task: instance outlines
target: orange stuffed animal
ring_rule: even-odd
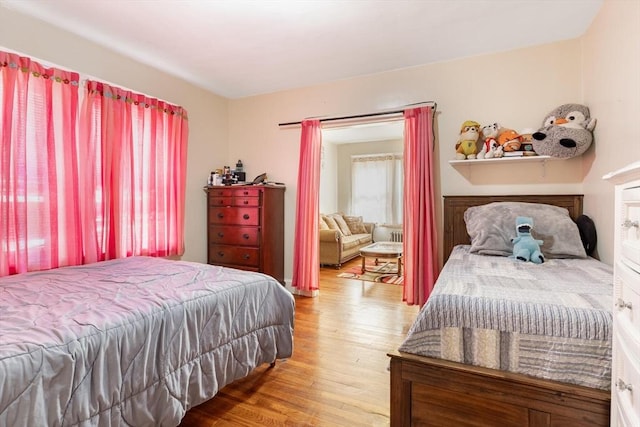
[[[509,129],[504,129],[498,136],[497,141],[502,147],[504,152],[510,152],[519,150],[521,146],[520,136],[515,130]]]

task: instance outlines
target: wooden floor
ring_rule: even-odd
[[[315,298],[296,297],[296,306],[293,356],[290,360],[278,361],[275,367],[261,366],[250,376],[225,387],[213,399],[190,410],[182,422],[181,427],[207,426],[389,426],[389,376],[387,351],[397,349],[420,308],[402,303],[402,286],[337,278],[339,271],[333,268],[320,268],[320,296]],[[357,259],[344,266],[343,270],[361,262]]]

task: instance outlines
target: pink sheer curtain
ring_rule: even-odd
[[[137,255],[161,256],[180,255],[184,252],[184,220],[188,124],[185,110],[158,100],[95,81],[88,81],[81,113],[80,129],[81,153],[86,160],[80,164],[83,178],[83,216],[86,232],[84,238],[87,262]]]
[[[2,108],[0,119],[0,276],[82,263],[82,252],[77,167],[76,128],[79,78],[78,74],[54,68],[46,68],[32,60],[12,53],[0,52],[0,101]]]
[[[298,179],[295,234],[292,285],[296,293],[307,296],[313,296],[317,294],[319,289],[319,198],[320,174],[320,162],[322,138],[321,126],[319,120],[304,120],[302,124]]]
[[[403,298],[409,305],[423,305],[427,300],[438,276],[437,241],[434,194],[433,171],[434,134],[433,129],[433,112],[431,106],[405,110],[405,137],[404,150],[405,172],[404,205],[404,219],[403,223],[405,279]]]

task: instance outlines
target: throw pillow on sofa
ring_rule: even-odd
[[[349,228],[352,234],[362,234],[367,233],[363,220],[362,216],[350,216],[344,215],[343,217]]]
[[[329,228],[323,217],[324,216],[320,216],[319,221],[319,230],[328,230]]]
[[[329,229],[333,230],[337,230],[342,236],[343,234],[335,219],[331,216],[326,215],[328,216],[322,216],[325,221]]]
[[[343,235],[348,236],[352,235],[352,233],[349,227],[343,217],[342,214],[336,213],[337,214],[333,214],[329,215],[334,219],[338,226],[341,231],[342,231]]]

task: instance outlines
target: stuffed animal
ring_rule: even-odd
[[[483,126],[481,130],[481,138],[483,142],[481,150],[476,157],[479,159],[496,157],[496,149],[500,146],[496,139],[498,135],[499,131],[501,127],[498,123],[494,123],[490,125]]]
[[[588,107],[580,104],[564,104],[551,111],[544,120],[541,128],[532,135],[534,139],[532,143],[534,151],[540,155],[545,155],[562,158],[569,158],[581,155],[588,149],[593,140],[593,130],[596,124],[596,119],[590,117],[590,113]]]
[[[542,245],[544,241],[534,239],[530,232],[533,228],[533,219],[528,217],[522,217],[520,216],[516,218],[516,231],[517,237],[510,239],[514,246],[513,249],[513,256],[517,259],[523,261],[530,261],[536,264],[540,264],[544,262],[544,256],[540,250],[540,245]]]
[[[521,149],[525,155],[537,155],[533,149],[533,136],[534,130],[527,128],[521,131],[520,133]]]
[[[501,133],[498,136],[498,142],[501,146],[504,152],[518,151],[521,147],[520,136],[515,130],[509,129],[503,129]]]
[[[479,137],[480,124],[474,121],[465,121],[461,127],[459,138],[456,144],[456,159],[460,160],[469,159],[475,159],[478,151],[477,148],[477,144]]]

